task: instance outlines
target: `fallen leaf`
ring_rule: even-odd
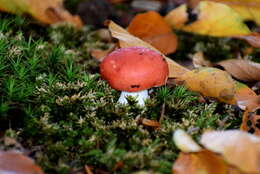
[[[95,58],[97,60],[101,62],[103,61],[103,58],[113,51],[116,47],[116,45],[112,44],[110,44],[108,49],[104,50],[100,49],[96,49],[90,50],[90,52],[91,56]]]
[[[225,4],[232,8],[233,9],[238,13],[239,13],[243,20],[248,20],[255,21],[259,26],[260,22],[260,1],[258,0],[206,0],[208,1],[212,1]]]
[[[228,163],[233,165],[237,167],[242,171],[245,172],[260,173],[260,137],[255,136],[245,132],[237,130],[229,130],[227,131],[213,131],[205,132],[202,136],[200,143],[206,147],[208,149],[214,152],[221,154]]]
[[[260,115],[256,115],[255,113],[251,112],[250,112],[247,110],[246,110],[243,115],[242,123],[240,127],[240,130],[249,132],[255,135],[260,136]]]
[[[243,20],[237,12],[228,6],[224,4],[206,1],[201,1],[198,5],[197,9],[193,10],[198,13],[198,19],[190,24],[184,24],[188,21],[187,15],[188,17],[187,10],[187,5],[185,4],[173,10],[165,16],[165,20],[174,28],[180,29],[189,32],[193,32],[198,34],[214,36],[222,37],[229,36],[227,37],[234,36],[239,36],[248,35],[252,33],[247,26],[243,22]]]
[[[235,38],[237,38],[242,39],[246,41],[252,46],[256,48],[260,48],[260,34],[255,32],[253,32],[248,35],[239,36],[235,36]]]
[[[113,37],[118,39],[119,40],[119,44],[121,48],[126,47],[136,46],[140,46],[154,50],[163,55],[167,62],[169,67],[169,78],[176,78],[189,71],[189,70],[182,66],[177,63],[164,55],[157,49],[152,46],[144,41],[134,36],[133,36],[124,29],[118,25],[111,21],[107,21],[108,27]]]
[[[252,125],[251,126],[251,127],[254,131],[254,135],[260,136],[260,115],[258,115],[254,114],[250,119]]]
[[[139,122],[143,125],[146,126],[156,128],[158,128],[162,125],[157,121],[144,118],[140,118]]]
[[[216,98],[217,99],[222,102],[224,102],[230,104],[236,104],[235,95],[236,94],[235,87],[235,82],[227,72],[214,68],[208,67],[204,67],[206,68],[201,68],[193,70],[184,74],[179,78],[178,77],[177,81],[184,82],[184,84],[189,90],[201,93],[203,96],[212,97]]]
[[[133,35],[141,39],[150,44],[159,50],[164,54],[174,53],[177,47],[177,38],[175,34],[173,33],[171,28],[169,24],[165,22],[163,17],[158,13],[153,11],[149,11],[149,12],[139,14],[134,17],[128,27],[128,32]]]
[[[40,167],[35,164],[33,160],[28,157],[25,156],[20,153],[16,152],[8,152],[0,151],[0,173],[3,174],[43,174],[43,172]]]
[[[20,15],[24,14],[28,14],[30,15],[39,21],[45,24],[52,24],[62,22],[68,22],[73,24],[78,27],[80,27],[83,25],[80,18],[77,16],[72,16],[63,6],[63,1],[61,0],[46,0],[42,1],[32,0],[0,0],[0,10],[3,11],[11,13]]]
[[[237,81],[235,81],[235,96],[236,104],[242,109],[245,110],[246,108],[252,110],[257,105],[255,102],[254,107],[252,104],[256,101],[253,101],[256,96],[257,96],[255,92],[246,85]],[[251,102],[248,102],[249,101]],[[244,109],[243,108],[244,106]]]
[[[180,153],[180,154],[177,160],[175,161],[172,169],[174,174],[223,174],[227,174],[228,172],[228,166],[221,157],[222,156],[217,155],[214,153],[207,150],[202,150],[202,151],[195,153]]]
[[[177,129],[174,133],[173,138],[176,145],[182,152],[198,152],[202,150],[202,149],[188,134],[184,131],[180,129]]]
[[[260,64],[248,60],[236,59],[232,59],[228,60],[225,60],[217,63],[217,65],[219,65],[221,66],[234,77],[237,79],[247,82],[256,82],[260,81]]]

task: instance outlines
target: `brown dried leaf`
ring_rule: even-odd
[[[140,123],[141,121],[141,125],[142,124],[149,127],[158,128],[161,126],[159,122],[157,121],[144,118],[141,118]]]
[[[136,15],[132,20],[128,27],[128,32],[133,35],[147,42],[162,52],[164,54],[174,53],[177,47],[177,39],[176,35],[172,32],[170,25],[165,22],[162,16],[158,13],[153,11],[148,12]]]
[[[20,153],[16,152],[6,152],[0,151],[0,173],[3,174],[43,174],[43,172],[40,167],[35,164],[33,160],[25,156]]]
[[[214,152],[221,154],[228,163],[235,166],[244,172],[260,173],[260,137],[255,136],[242,131],[236,130],[231,130],[227,131],[210,131],[203,134],[201,139],[200,142],[208,149]]]
[[[172,169],[174,174],[201,174],[199,173],[208,174],[227,174],[228,170],[228,166],[221,157],[212,152],[211,152],[207,150],[202,150],[202,151],[195,153],[181,153],[178,158],[175,162]]]
[[[247,82],[255,82],[260,81],[260,64],[247,60],[235,59],[231,59],[229,60],[225,60],[218,63],[216,64],[221,66],[234,77],[237,79]]]
[[[246,41],[252,46],[256,48],[260,48],[260,33],[252,32],[251,34],[242,36],[238,36],[234,37],[237,38],[244,39]]]

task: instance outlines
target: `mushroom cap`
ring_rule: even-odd
[[[122,91],[133,92],[141,91],[155,86],[159,86],[164,85],[168,77],[169,71],[168,66],[164,57],[157,52],[147,48],[141,47],[129,47],[125,48],[118,49],[106,56],[100,66],[100,70],[102,78],[108,82],[112,88]]]

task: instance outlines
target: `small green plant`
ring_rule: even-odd
[[[216,129],[233,128],[239,125],[238,117],[234,117],[233,110],[225,105],[221,105],[221,114],[219,109],[220,105],[216,102],[202,103],[198,102],[198,95],[189,91],[184,86],[172,87],[166,86],[150,89],[151,97],[146,102],[146,107],[137,106],[134,99],[129,98],[129,105],[121,105],[117,103],[119,92],[111,88],[100,76],[98,62],[89,56],[89,49],[107,46],[95,36],[90,28],[86,27],[78,31],[70,26],[62,25],[53,26],[46,29],[40,26],[29,28],[32,24],[25,20],[11,16],[6,16],[0,20],[0,64],[0,133],[14,137],[22,143],[23,147],[32,151],[31,156],[39,163],[46,173],[67,173],[81,171],[86,164],[94,169],[112,173],[129,173],[141,170],[151,170],[161,173],[171,173],[171,165],[179,153],[172,140],[172,133],[177,128],[184,128],[196,138],[204,130],[209,128]],[[160,122],[161,126],[158,130],[141,123],[141,118]],[[223,121],[225,126],[218,124]]]

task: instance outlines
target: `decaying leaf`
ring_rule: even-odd
[[[171,11],[165,18],[168,23],[174,28],[180,29],[189,32],[193,32],[199,34],[214,36],[219,36],[223,37],[228,36],[240,36],[252,34],[248,27],[244,24],[242,19],[236,11],[224,4],[206,1],[201,1],[198,5],[197,9],[194,10],[198,13],[198,19],[190,24],[182,23],[188,21],[187,15],[187,7],[185,4]]]
[[[245,132],[237,130],[230,130],[228,131],[212,131],[206,132],[203,134],[200,142],[208,149],[214,152],[221,154],[228,163],[233,165],[237,167],[244,172],[260,173],[260,137],[255,136]]]
[[[33,160],[25,156],[20,153],[16,152],[8,152],[0,151],[0,173],[3,174],[43,174],[43,172],[40,167],[35,164]]]
[[[64,9],[62,0],[46,0],[42,1],[32,0],[0,0],[0,10],[3,11],[11,13],[20,15],[24,14],[28,14],[30,15],[39,21],[45,24],[52,24],[62,22],[68,22],[73,24],[78,27],[80,27],[83,25],[81,19],[77,16],[72,16],[68,11]]]
[[[109,29],[112,34],[113,37],[118,39],[121,48],[126,47],[136,46],[140,46],[151,49],[160,53],[161,54],[162,54],[161,52],[149,44],[142,40],[134,36],[133,36],[124,29],[118,25],[111,21],[108,21],[108,25]],[[175,78],[180,76],[185,73],[189,71],[189,70],[182,66],[177,63],[169,58],[163,55],[165,58],[168,64],[169,68],[169,77],[171,78]]]
[[[240,130],[246,131],[258,136],[260,136],[260,115],[256,115],[254,112],[250,112],[247,110],[246,110],[243,115],[243,118],[242,123],[240,127]]]
[[[260,1],[258,0],[206,0],[208,1],[212,1],[221,3],[225,4],[229,6],[233,9],[240,14],[241,17],[245,20],[249,20],[254,21],[258,24],[260,24]]]
[[[141,39],[150,44],[159,50],[164,54],[174,53],[177,47],[177,38],[175,34],[173,33],[171,28],[169,24],[165,22],[163,17],[158,13],[153,11],[148,12],[136,15],[132,20],[128,27],[128,32],[133,35]]]
[[[235,82],[227,72],[215,68],[211,68],[205,67],[206,68],[201,68],[190,71],[181,76],[178,80],[183,81],[185,86],[190,90],[201,93],[202,95],[210,97],[213,97],[219,100],[219,101],[231,104],[235,104],[236,103],[235,98]]]
[[[245,111],[242,118],[242,123],[240,127],[241,130],[250,132],[256,135],[260,136],[260,115],[256,115],[258,114],[257,112],[260,108],[260,96],[253,96],[249,98],[239,101],[238,100],[238,105],[241,109],[242,107],[246,108],[244,109]]]
[[[229,167],[220,156],[214,153],[207,150],[202,150],[202,151],[195,153],[180,153],[179,157],[178,158],[175,162],[172,169],[174,174],[222,174],[226,174],[228,173],[228,169]]]
[[[229,60],[225,60],[218,63],[216,64],[221,66],[234,77],[237,79],[247,82],[256,82],[260,81],[260,64],[247,60],[235,59],[231,59]]]

